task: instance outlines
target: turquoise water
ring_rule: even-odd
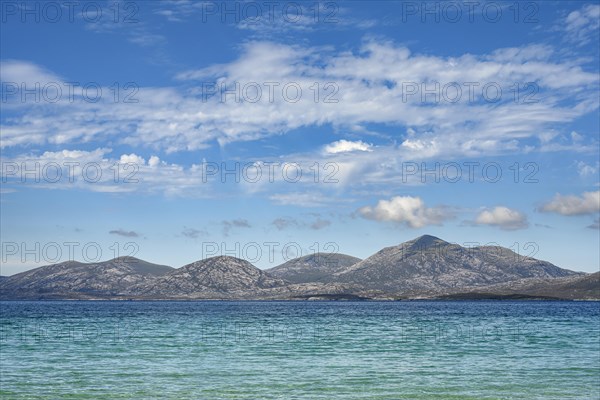
[[[0,302],[0,398],[7,399],[595,399],[600,398],[600,303],[585,302]]]

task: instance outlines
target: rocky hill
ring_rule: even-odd
[[[463,298],[505,296],[509,296],[522,295],[530,297],[585,300],[600,299],[600,271],[592,274],[579,275],[575,275],[559,278],[530,278],[506,283],[502,283],[482,288],[473,288],[456,294]]]
[[[345,254],[327,253],[317,253],[293,259],[273,268],[266,270],[267,273],[293,283],[313,283],[317,282],[322,283],[332,282],[335,273],[353,265],[362,260]]]
[[[130,288],[134,285],[149,281],[171,272],[174,269],[168,266],[154,264],[131,257],[122,257],[104,262],[94,263],[84,263],[69,261],[37,268],[14,275],[0,281],[0,298],[18,299],[23,298],[41,299],[62,298],[100,298],[118,296],[127,296],[130,292]]]
[[[578,273],[557,267],[551,263],[519,255],[507,248],[487,246],[468,248],[446,242],[436,237],[425,235],[399,245],[385,248],[362,261],[335,273],[332,280],[337,282],[358,285],[367,291],[375,291],[391,294],[426,294],[459,290],[468,287],[486,286],[528,278],[554,278],[578,275]]]
[[[217,256],[189,264],[154,280],[137,285],[132,288],[132,293],[138,296],[153,298],[188,298],[211,299],[248,298],[259,297],[268,289],[287,285],[286,281],[272,276],[244,260],[228,256]]]

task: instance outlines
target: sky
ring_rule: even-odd
[[[315,251],[342,253],[364,258],[382,249],[428,233],[468,247],[493,243],[573,270],[591,272],[600,270],[600,133],[599,102],[600,3],[596,1],[442,2],[394,1],[270,2],[112,1],[67,2],[2,1],[0,30],[1,274],[6,275],[65,260],[92,262],[128,255],[176,267],[218,254],[241,257],[264,269]]]

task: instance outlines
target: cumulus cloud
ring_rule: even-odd
[[[371,151],[372,145],[366,143],[362,141],[356,141],[340,140],[325,146],[325,152],[331,154],[342,153],[356,151]]]
[[[446,207],[426,207],[424,202],[420,197],[402,196],[397,196],[387,200],[380,200],[374,207],[368,206],[363,207],[358,210],[360,214],[365,218],[380,221],[390,221],[398,223],[402,223],[412,228],[421,228],[428,225],[441,225],[443,221],[455,217]]]
[[[592,214],[600,212],[600,191],[596,191],[594,192],[584,192],[581,196],[556,194],[552,200],[543,205],[540,209],[543,212],[552,212],[567,216]]]
[[[127,231],[123,229],[116,229],[118,230],[113,230],[109,231],[109,234],[121,236],[126,237],[140,237],[140,234],[134,231]]]
[[[528,227],[527,217],[523,214],[515,210],[503,206],[499,206],[492,209],[484,210],[478,214],[474,222],[477,225],[486,225],[495,226],[505,230],[512,230],[523,229]]]
[[[125,164],[130,164],[145,165],[145,162],[146,163],[144,158],[133,153],[129,154],[129,155],[125,154],[121,155],[119,162]]]
[[[156,156],[151,156],[148,161],[148,165],[152,167],[156,167],[156,166],[160,165],[160,158]]]

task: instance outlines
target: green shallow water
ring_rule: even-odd
[[[600,303],[585,302],[0,302],[0,398],[7,399],[595,399],[600,398]]]

